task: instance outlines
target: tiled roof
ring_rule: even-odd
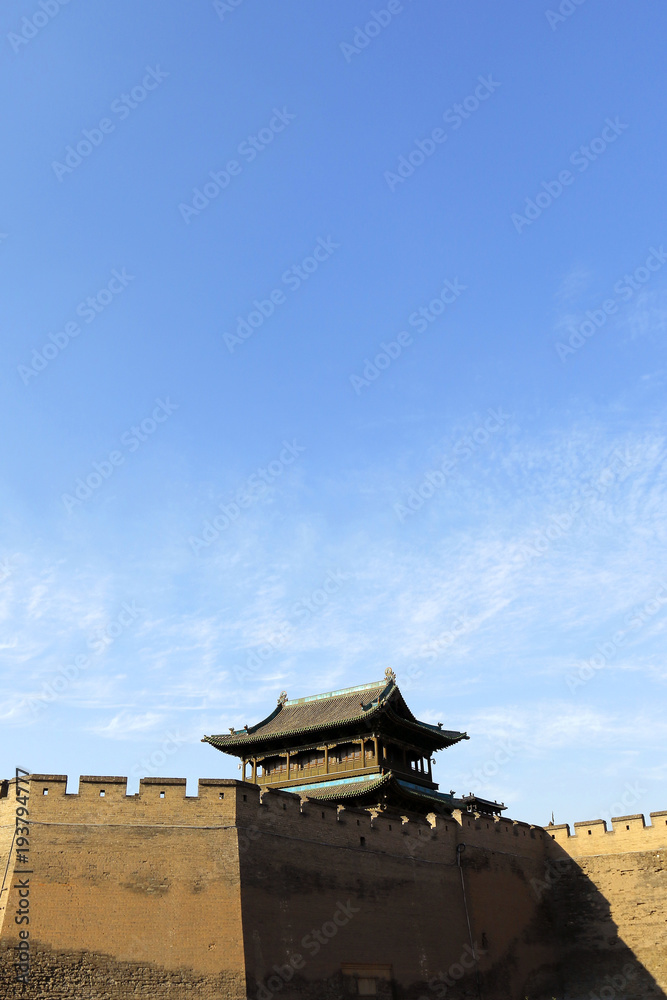
[[[330,780],[294,787],[287,787],[283,790],[295,793],[299,793],[308,798],[315,798],[319,800],[334,801],[342,803],[354,799],[360,798],[377,791],[392,792],[403,800],[417,799],[427,801],[434,805],[438,804],[449,810],[459,805],[451,795],[443,793],[399,779],[393,772],[389,771],[385,773],[340,780]]]
[[[396,778],[396,782],[400,789],[410,796],[415,796],[436,802],[440,802],[446,807],[451,808],[455,802],[452,795],[445,793]]]
[[[378,790],[392,780],[392,773],[381,775],[376,774],[368,776],[357,782],[326,782],[313,784],[297,789],[289,787],[283,790],[291,792],[300,791],[309,798],[316,798],[321,800],[342,802],[363,796],[372,791]]]
[[[261,722],[227,734],[207,736],[202,740],[223,751],[233,752],[239,748],[291,736],[299,736],[312,732],[344,726],[384,714],[395,723],[434,737],[434,748],[443,748],[468,737],[465,733],[445,730],[440,727],[421,722],[415,718],[406,704],[394,680],[386,676],[384,680],[289,701],[283,694],[275,710]]]
[[[394,682],[384,680],[373,683],[285,702],[263,721],[244,730],[207,737],[205,741],[221,747],[256,741],[276,736],[295,734],[323,727],[341,725],[368,717],[377,711],[381,702],[395,687]]]
[[[449,744],[458,742],[463,739],[468,740],[469,738],[466,733],[462,733],[458,731],[450,731],[416,719],[408,709],[408,719],[404,718],[394,711],[392,707],[388,705],[387,712],[388,716],[401,723],[405,724],[406,722],[413,727],[423,730],[427,730],[437,736],[445,739]]]

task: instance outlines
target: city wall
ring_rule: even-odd
[[[550,912],[551,918],[561,929],[563,984],[574,996],[626,997],[638,1000],[650,997],[665,997],[667,989],[667,811],[650,813],[651,824],[647,825],[642,814],[612,818],[611,830],[603,820],[574,823],[574,835],[568,825],[548,826],[549,857],[543,878],[536,888]]]
[[[637,973],[615,997],[663,996],[665,928],[664,881],[652,861],[666,842],[653,813],[654,826],[601,834],[578,833],[457,812],[453,817],[377,815],[230,780],[200,779],[197,796],[186,796],[184,779],[143,779],[138,794],[127,796],[125,777],[82,777],[78,794],[66,794],[65,776],[33,775],[30,784],[29,861],[21,861],[12,842],[16,806],[14,782],[5,783],[0,801],[0,995],[92,1000],[138,996],[154,1000],[192,995],[205,1000],[333,1000],[362,995],[408,1000],[483,996],[488,1000],[539,1000],[564,995],[570,959],[587,958],[598,990],[606,970],[632,964]],[[30,870],[30,984],[24,993],[15,978],[22,882]],[[582,917],[577,935],[572,932],[572,906],[594,911],[593,931]],[[649,936],[635,931],[646,919],[662,957],[649,956]],[[617,847],[590,854],[590,845],[613,843]],[[641,972],[644,992],[631,992]],[[629,912],[633,893],[644,903]]]
[[[135,992],[146,998],[180,997],[186,988],[198,997],[245,997],[241,921],[238,834],[235,824],[235,782],[200,782],[198,797],[185,798],[185,779],[143,779],[139,795],[126,796],[126,778],[82,776],[78,795],[66,795],[66,777],[42,775],[31,778],[29,799],[30,841],[29,864],[21,864],[14,848],[0,902],[1,940],[6,947],[0,972],[0,997],[47,995],[54,998],[131,997]],[[32,968],[28,990],[23,993],[13,970],[17,932],[14,915],[20,904],[18,885],[26,866],[30,874],[30,936]],[[6,798],[0,800],[0,820],[6,845],[7,828],[14,828],[15,796],[13,781]],[[8,862],[0,858],[3,873]]]

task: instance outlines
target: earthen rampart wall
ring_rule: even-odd
[[[618,997],[664,997],[667,989],[667,811],[650,813],[650,826],[641,813],[612,818],[610,830],[602,819],[574,823],[574,834],[567,824],[545,828],[549,838],[547,867],[536,888],[547,905],[553,903],[556,923],[570,931],[563,943],[563,965],[574,973],[567,983],[569,990],[596,992],[613,989]]]
[[[563,957],[578,945],[561,937],[572,907],[590,911],[590,893],[598,894],[592,934],[582,926],[583,951],[594,969],[602,968],[615,947],[619,956],[636,947],[643,957],[641,934],[664,954],[664,924],[656,914],[664,902],[664,883],[653,869],[666,840],[662,823],[667,814],[655,812],[651,828],[639,817],[626,818],[608,834],[599,823],[575,825],[575,838],[566,827],[539,828],[525,823],[457,812],[453,816],[378,814],[225,779],[200,779],[197,796],[187,796],[185,779],[143,779],[137,795],[128,795],[125,777],[82,776],[77,794],[67,794],[65,776],[33,775],[29,785],[32,980],[55,1000],[118,1000],[135,992],[154,1000],[192,992],[203,998],[313,1000],[354,996],[360,978],[377,978],[379,996],[390,996],[389,976],[397,1000],[465,996],[479,977],[489,995],[512,999],[555,995]],[[22,995],[12,979],[21,863],[11,842],[16,804],[12,782],[0,804],[0,862],[5,873],[0,909],[6,908],[0,956],[0,996]],[[633,893],[647,909],[629,911]],[[657,981],[662,974],[659,961],[649,965]],[[631,878],[620,883],[619,864]],[[568,871],[553,868],[566,858]]]

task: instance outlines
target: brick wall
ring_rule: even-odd
[[[315,999],[357,995],[357,978],[343,975],[344,967],[365,966],[391,970],[395,998],[459,997],[476,995],[474,950],[478,951],[480,977],[501,996],[524,998],[524,987],[545,964],[553,964],[551,939],[525,872],[539,874],[545,865],[545,832],[509,820],[475,819],[458,813],[450,819],[383,815],[373,817],[364,809],[342,809],[274,790],[261,795],[250,787],[246,806],[255,816],[260,803],[261,829],[241,857],[244,938],[249,974],[249,996],[266,999],[269,995]],[[285,963],[298,965],[292,976]]]
[[[150,997],[174,996],[171,983],[197,984],[197,997],[244,997],[244,961],[240,915],[238,832],[234,826],[236,786],[230,781],[200,782],[198,797],[185,797],[185,780],[143,780],[138,796],[126,796],[126,779],[113,777],[81,778],[79,795],[67,795],[65,776],[33,776],[30,794],[30,940],[35,961],[33,989],[53,982],[47,996],[55,998],[109,997],[133,995],[127,983],[152,985],[140,995]],[[3,891],[7,911],[2,934],[1,997],[22,995],[14,983],[13,961],[17,929],[13,916],[19,901],[18,882],[25,867],[16,861],[15,851],[9,873],[9,891]],[[15,796],[11,783],[9,795],[0,802],[3,835],[14,825]]]
[[[650,813],[651,825],[647,825],[642,814],[613,818],[611,829],[601,820],[575,823],[573,836],[568,825],[546,827],[550,842],[547,868],[539,884],[542,897],[551,910],[562,933],[562,986],[578,995],[613,996],[619,1000],[642,1000],[648,997],[664,997],[667,990],[667,877],[665,866],[667,851],[667,812]]]
[[[144,779],[137,795],[127,796],[124,777],[82,777],[78,795],[67,795],[64,776],[35,775],[30,789],[30,933],[32,972],[28,996],[65,1000],[112,1000],[138,995],[154,1000],[192,995],[205,1000],[341,1000],[375,987],[375,996],[400,1000],[477,997],[479,982],[486,1000],[548,1000],[555,995],[586,996],[605,985],[604,975],[616,976],[616,997],[663,996],[665,925],[662,814],[653,814],[652,828],[634,816],[608,834],[600,824],[577,825],[574,838],[566,827],[543,829],[509,820],[455,813],[452,818],[370,814],[230,780],[200,780],[197,796],[186,796],[182,779]],[[21,864],[10,847],[16,805],[12,783],[0,804],[0,864],[6,873],[0,898],[0,997],[24,996],[14,979]],[[587,976],[570,974],[583,961]]]

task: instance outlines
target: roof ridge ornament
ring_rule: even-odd
[[[283,707],[288,700],[288,696],[286,691],[282,691],[279,695],[277,705]]]
[[[387,683],[396,683],[396,673],[390,668],[386,668],[384,676]]]

